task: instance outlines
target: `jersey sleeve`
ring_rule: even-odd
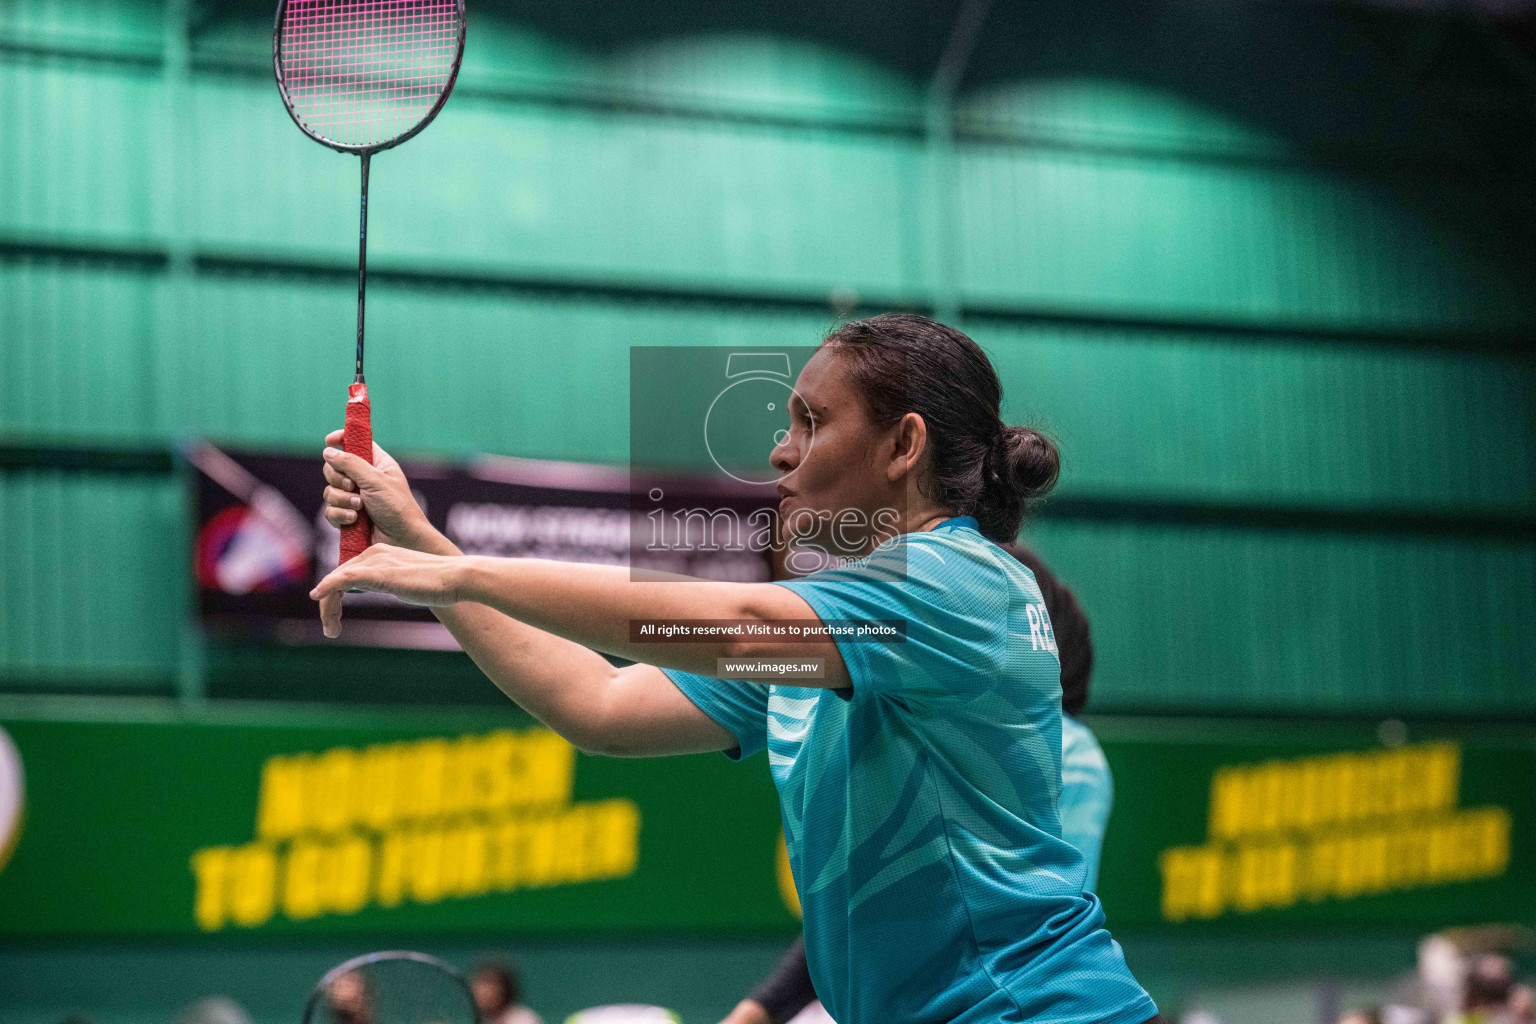
[[[1113,784],[1110,769],[1101,747],[1086,726],[1063,715],[1063,742],[1062,785],[1059,804],[1062,838],[1082,854],[1086,865],[1084,891],[1096,891],[1103,842],[1113,803]]]
[[[735,680],[720,679],[663,667],[662,672],[701,710],[736,737],[738,747],[725,753],[733,759],[745,758],[766,748],[766,724],[768,693],[767,685]]]
[[[997,677],[1006,657],[1011,595],[1004,573],[983,546],[948,543],[935,534],[916,534],[891,543],[859,563],[780,584],[802,597],[825,625],[832,628],[855,693],[866,692],[925,698],[965,695]],[[890,623],[902,633],[898,637],[859,636],[859,626]]]

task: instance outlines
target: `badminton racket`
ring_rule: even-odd
[[[448,963],[426,954],[407,951],[389,951],[368,954],[347,961],[330,970],[317,984],[306,1005],[302,1024],[479,1024],[479,1014],[471,991],[462,977]]]
[[[372,463],[371,405],[364,375],[364,340],[369,171],[371,155],[409,140],[429,124],[444,105],[455,83],[463,51],[466,24],[462,0],[280,0],[273,35],[273,68],[284,105],[296,125],[311,138],[335,150],[361,156],[361,172],[356,353],[356,369],[346,408],[343,448]],[[340,561],[346,562],[368,546],[371,527],[366,511],[359,510],[357,521],[341,530]]]

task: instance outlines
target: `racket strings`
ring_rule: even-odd
[[[379,146],[410,131],[430,113],[451,82],[459,44],[461,21],[457,0],[289,0],[279,42],[279,58],[289,105],[306,129],[330,142],[353,147]]]

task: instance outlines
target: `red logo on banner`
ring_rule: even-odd
[[[199,582],[203,587],[220,589],[229,594],[241,594],[272,590],[305,580],[309,570],[309,557],[303,547],[244,505],[235,505],[221,511],[211,518],[199,535],[196,547],[196,569]]]

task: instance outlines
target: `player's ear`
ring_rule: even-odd
[[[891,444],[891,455],[886,468],[887,481],[894,483],[914,472],[921,461],[927,445],[927,428],[922,416],[913,412],[908,412],[891,429],[889,440]]]

